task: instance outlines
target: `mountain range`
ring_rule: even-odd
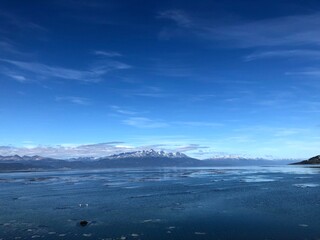
[[[222,166],[247,166],[254,165],[258,166],[265,165],[271,165],[288,164],[294,162],[293,160],[279,160],[251,159],[236,157],[223,157],[219,158],[215,157],[211,159],[201,160],[193,158],[179,152],[174,153],[161,151],[156,151],[152,149],[150,150],[146,150],[122,153],[100,158],[90,157],[84,157],[65,159],[57,159],[39,156],[21,156],[17,155],[7,156],[0,156],[0,171],[12,171],[16,170],[21,171],[44,170],[69,169],[94,169],[113,168],[152,167],[199,167]]]

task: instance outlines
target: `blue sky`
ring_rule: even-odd
[[[91,155],[102,156],[120,152],[152,148],[170,151],[181,151],[191,156],[203,159],[219,155],[237,155],[249,157],[282,158],[308,158],[319,153],[320,133],[320,5],[318,1],[156,1],[88,1],[63,0],[26,2],[22,1],[5,0],[0,2],[0,154],[38,154],[46,156],[63,157]]]

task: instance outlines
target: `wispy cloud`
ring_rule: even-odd
[[[117,52],[111,51],[105,51],[95,50],[97,51],[93,51],[93,55],[94,54],[98,56],[113,57],[120,57],[123,55]]]
[[[20,51],[17,50],[17,49],[12,42],[6,39],[7,40],[2,39],[4,40],[0,40],[0,48],[3,56],[3,53],[8,53],[16,55],[22,55]]]
[[[38,24],[28,20],[9,12],[2,10],[0,10],[0,18],[2,23],[6,23],[1,25],[3,26],[1,27],[0,28],[1,30],[7,32],[12,31],[12,28],[17,28],[21,31],[22,30],[42,31],[40,32],[47,31],[47,29],[46,28]]]
[[[30,80],[26,78],[23,74],[16,72],[14,72],[8,69],[9,68],[1,67],[1,72],[2,74],[7,76],[14,80],[19,82],[22,83],[30,82]]]
[[[58,158],[62,158],[87,157],[103,157],[121,153],[125,152],[129,152],[149,149],[162,150],[170,152],[189,152],[195,151],[201,149],[208,148],[197,144],[179,144],[173,147],[166,144],[141,145],[137,146],[119,141],[115,141],[113,142],[100,143],[92,144],[75,144],[69,143],[50,146],[44,146],[31,144],[26,144],[22,147],[8,146],[0,146],[0,155],[7,156],[16,154],[21,156],[26,155],[31,156],[38,155],[46,157]]]
[[[149,118],[143,117],[131,117],[122,121],[123,124],[139,128],[149,129],[156,128],[161,128],[168,127],[169,125],[168,123],[158,120],[154,120]]]
[[[151,113],[147,111],[134,111],[118,106],[114,105],[109,107],[118,115],[113,115],[115,116],[125,118],[122,121],[123,124],[139,128],[160,128],[172,126],[177,127],[193,127],[197,128],[202,127],[219,127],[224,126],[224,124],[216,122],[194,121],[172,121],[156,120],[148,117],[142,116],[147,113]]]
[[[192,127],[219,127],[224,126],[224,124],[215,122],[211,122],[195,121],[176,121],[178,122],[174,122],[174,124],[179,125],[187,126]]]
[[[174,21],[178,27],[188,31],[194,35],[203,39],[218,41],[222,41],[231,47],[241,47],[245,48],[250,47],[269,46],[279,46],[320,45],[320,13],[316,12],[312,14],[304,15],[295,15],[268,19],[252,21],[245,21],[232,23],[224,24],[222,20],[203,19],[200,17],[191,17],[181,10],[170,10],[160,13],[161,17]]]
[[[171,125],[170,124],[162,120],[146,117],[143,115],[147,112],[146,111],[142,112],[141,110],[140,112],[129,110],[128,108],[124,108],[119,106],[113,105],[114,106],[110,106],[113,112],[117,113],[115,114],[110,114],[111,116],[116,117],[122,119],[121,122],[122,124],[136,128],[145,129],[152,129],[169,127]]]
[[[91,105],[91,103],[92,103],[90,99],[81,97],[70,96],[67,96],[63,97],[56,97],[55,100],[59,102],[68,102],[79,105],[88,106],[86,105]]]
[[[33,53],[21,50],[22,47],[21,44],[18,44],[13,41],[8,39],[9,38],[1,37],[0,35],[0,58],[4,59],[7,58],[15,58],[17,57],[22,58],[20,57],[27,58],[34,57],[35,54]]]
[[[190,27],[194,26],[193,22],[190,18],[183,10],[178,9],[174,9],[172,10],[167,10],[159,13],[157,17],[159,18],[168,19],[178,23],[176,24],[182,27]]]
[[[304,69],[296,71],[286,72],[285,75],[293,76],[295,75],[300,76],[298,75],[305,76],[314,77],[319,78],[320,76],[320,68],[308,68]]]
[[[310,133],[311,129],[305,128],[285,127],[275,127],[259,125],[255,125],[257,126],[253,126],[237,129],[234,131],[239,132],[244,132],[248,133],[252,136],[256,135],[266,136],[264,135],[269,135],[276,138],[279,137],[296,136],[301,136],[307,133]]]
[[[179,78],[184,78],[192,76],[196,67],[192,64],[187,64],[181,61],[181,58],[186,57],[191,57],[185,53],[185,57],[180,54],[179,54],[178,58],[175,54],[171,54],[162,59],[153,59],[150,61],[150,65],[146,67],[145,71],[150,73],[153,74],[161,76]]]
[[[92,1],[80,0],[65,0],[63,1],[53,1],[55,4],[70,8],[83,8],[88,9],[86,8],[100,9],[105,7],[109,5],[105,1],[97,0]]]
[[[4,146],[0,147],[0,155],[12,155],[16,154],[21,155],[39,155],[47,157],[60,158],[84,157],[88,156],[97,157],[107,156],[118,153],[125,152],[130,150],[134,147],[124,144],[123,142],[106,142],[108,143],[88,144],[64,144],[53,146],[38,146],[22,147]]]
[[[159,87],[153,86],[143,86],[141,87],[140,87],[132,89],[118,89],[119,93],[127,97],[139,97],[158,98],[162,98],[171,97],[175,95]]]
[[[81,81],[84,82],[98,82],[102,80],[103,76],[112,71],[119,70],[127,69],[131,68],[131,66],[121,62],[115,61],[108,61],[100,62],[92,66],[87,70],[79,70],[55,66],[51,66],[44,64],[36,62],[28,62],[18,61],[6,59],[0,59],[1,62],[8,64],[17,68],[21,71],[21,70],[25,71],[29,73],[35,74],[35,77],[40,77],[45,79],[56,78]]]
[[[119,114],[126,115],[134,115],[138,114],[138,112],[129,110],[122,107],[121,107],[114,105],[110,107],[112,108],[111,109],[117,113]]]
[[[273,46],[287,46],[310,45],[308,44],[316,45],[320,44],[319,38],[320,34],[319,26],[320,14],[318,13],[308,15],[299,15],[282,17],[257,21],[245,22],[241,24],[226,26],[223,28],[206,28],[211,35],[207,37],[214,39],[229,40],[237,44],[241,47]]]
[[[18,75],[11,75],[10,77],[14,79],[19,82],[23,82],[21,83],[26,82],[28,81],[24,76]]]
[[[204,146],[197,144],[186,144],[188,145],[178,146],[176,149],[176,151],[181,152],[186,152],[193,151],[201,149],[206,149],[210,148],[208,146]]]
[[[269,51],[265,51],[253,53],[244,57],[245,61],[251,61],[260,59],[271,58],[295,58],[300,57],[305,58],[316,59],[320,59],[320,51],[316,50],[315,50],[295,49],[297,50],[283,50]]]

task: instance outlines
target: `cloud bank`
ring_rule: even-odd
[[[170,146],[164,144],[152,145],[135,146],[121,142],[105,142],[107,143],[87,144],[79,145],[71,144],[67,144],[52,146],[33,146],[31,145],[26,147],[4,146],[0,146],[0,155],[7,156],[14,155],[18,155],[22,156],[25,155],[32,156],[37,155],[41,156],[54,158],[65,159],[77,157],[103,157],[121,153],[126,152],[145,150],[151,149],[168,151],[169,152],[175,152],[177,151],[186,153],[187,152],[196,150],[206,148],[197,144],[192,144],[178,145],[173,147],[175,148],[170,148]]]

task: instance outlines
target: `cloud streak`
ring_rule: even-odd
[[[66,159],[68,158],[83,157],[104,157],[125,152],[139,151],[141,150],[154,149],[159,151],[162,150],[170,152],[187,152],[207,148],[207,147],[196,144],[181,144],[174,147],[164,144],[145,145],[137,146],[131,145],[124,142],[115,141],[111,142],[92,144],[64,144],[53,146],[27,146],[23,147],[7,146],[0,146],[0,155],[5,156],[16,155],[16,154],[21,156],[26,155],[31,156],[38,155],[46,157]]]
[[[12,27],[17,28],[20,30],[38,31],[43,32],[47,32],[47,29],[44,27],[38,24],[28,20],[20,17],[11,13],[0,10],[0,19],[1,19],[3,23],[6,23],[7,27],[7,28],[4,29],[5,24],[3,24],[2,25],[2,31],[4,31],[8,32],[10,28],[11,32],[12,31]]]
[[[174,122],[174,124],[179,125],[181,125],[189,127],[217,127],[224,126],[224,124],[215,122],[211,122],[195,121],[176,121],[178,122]]]
[[[131,66],[121,62],[115,61],[109,61],[101,62],[93,66],[87,70],[79,70],[61,67],[53,66],[48,65],[36,62],[28,62],[18,61],[6,59],[0,59],[1,62],[5,63],[17,68],[21,71],[25,71],[33,74],[38,77],[40,76],[45,79],[54,78],[73,80],[84,82],[91,82],[93,83],[102,81],[103,76],[112,71],[119,70],[127,69],[131,68]]]
[[[117,52],[111,51],[105,51],[95,50],[97,51],[93,51],[93,54],[98,56],[111,57],[120,57],[123,55]]]
[[[168,19],[174,21],[178,26],[185,27],[192,27],[194,26],[193,21],[189,18],[185,12],[179,9],[173,9],[171,10],[167,10],[159,13],[157,17],[161,19]]]
[[[121,107],[113,105],[112,107],[111,105],[111,109],[117,113],[119,114],[126,115],[135,115],[139,113],[137,112],[125,109]]]
[[[57,97],[54,99],[58,102],[69,102],[77,105],[81,105],[86,106],[91,105],[91,100],[90,100],[87,98],[71,96],[67,96],[65,97]]]
[[[147,129],[160,128],[168,127],[169,125],[169,124],[162,121],[150,119],[151,118],[141,117],[131,117],[122,121],[123,124],[139,128]]]
[[[268,51],[258,52],[250,54],[245,57],[245,61],[252,61],[260,59],[273,58],[298,58],[298,57],[314,59],[320,59],[320,51],[316,50],[294,49],[296,50],[284,50]]]
[[[295,76],[305,76],[319,78],[320,76],[320,68],[310,68],[306,69],[298,71],[286,72],[285,75],[293,76],[297,75]]]
[[[132,147],[124,145],[123,142],[107,142],[109,143],[89,144],[78,145],[74,144],[67,144],[52,146],[42,146],[26,147],[22,147],[4,146],[0,147],[0,155],[12,155],[16,154],[21,155],[27,155],[31,156],[35,155],[39,155],[47,157],[58,158],[86,157],[90,156],[95,157],[109,156],[110,155],[123,152],[128,151],[132,149]]]
[[[243,48],[259,47],[263,46],[266,47],[283,46],[320,45],[320,13],[318,12],[311,14],[287,16],[269,19],[250,21],[243,21],[232,24],[223,24],[221,19],[213,19],[191,18],[188,14],[181,10],[170,10],[160,13],[161,18],[166,18],[176,23],[177,27],[186,30],[194,35],[203,39],[218,41],[222,41],[229,46]]]

